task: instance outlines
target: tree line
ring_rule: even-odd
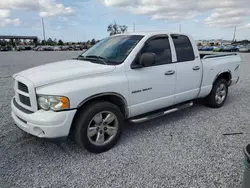
[[[65,42],[62,40],[61,39],[57,40],[56,37],[53,41],[51,38],[46,39],[48,40],[39,40],[38,38],[37,44],[42,46],[46,45],[53,46],[73,45],[86,45],[88,46],[96,44],[99,40],[94,39],[86,41],[87,42]],[[16,39],[13,41],[15,45],[35,45],[35,42],[32,40],[26,40]],[[4,40],[0,40],[0,46],[11,45],[12,45],[11,40],[6,40],[2,39]]]
[[[42,40],[38,39],[37,44],[40,45],[60,46],[67,45],[82,45],[91,46],[100,41],[95,39],[94,38],[85,42],[66,42],[61,39],[53,39],[49,38],[46,40]],[[114,23],[108,25],[107,30],[108,31],[110,36],[123,33],[127,31],[128,30],[128,26],[124,25],[121,25],[117,24],[114,20]],[[15,39],[14,42],[15,45],[35,45],[35,42],[32,40],[27,40]],[[10,40],[0,40],[0,46],[11,45],[12,45]]]
[[[45,41],[45,40],[40,41],[39,44],[42,45],[58,46],[67,45],[77,45],[75,44],[82,45],[93,45],[97,43],[98,42],[100,41],[93,38],[92,40],[89,40],[85,42],[64,42],[63,40],[59,39],[60,40],[54,39],[53,41],[50,37],[49,39]]]

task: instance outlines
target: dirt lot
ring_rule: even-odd
[[[250,54],[241,54],[242,59],[241,82],[229,89],[229,97],[223,108],[213,109],[206,107],[200,102],[196,103],[194,107],[161,118],[137,125],[127,123],[122,139],[116,147],[109,151],[98,155],[89,153],[77,146],[70,140],[60,143],[55,143],[33,137],[16,128],[10,116],[10,101],[13,95],[12,82],[11,76],[15,73],[25,69],[46,63],[75,57],[82,52],[1,52],[0,57],[0,188],[15,187],[86,187],[141,187],[196,188],[237,188],[241,186],[242,176],[244,170],[242,149],[250,140]],[[242,132],[242,135],[224,136],[223,133],[234,133]]]

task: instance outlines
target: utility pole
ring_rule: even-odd
[[[234,29],[233,42],[235,41],[236,33],[236,25]]]
[[[42,23],[43,33],[44,41],[46,41],[45,31],[43,17],[42,19]]]
[[[135,32],[135,21],[133,24],[133,32]]]
[[[179,32],[181,32],[181,24],[179,24]]]

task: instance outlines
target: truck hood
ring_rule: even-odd
[[[107,65],[92,63],[88,61],[78,60],[67,60],[65,61],[55,62],[25,70],[14,75],[13,77],[19,75],[33,82],[34,86],[37,87],[49,84],[77,78],[82,77],[84,77],[97,74],[105,73],[113,71],[116,67],[115,66]]]

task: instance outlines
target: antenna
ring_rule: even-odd
[[[133,24],[133,32],[135,32],[135,21]]]
[[[179,24],[179,32],[181,32],[181,24]]]

